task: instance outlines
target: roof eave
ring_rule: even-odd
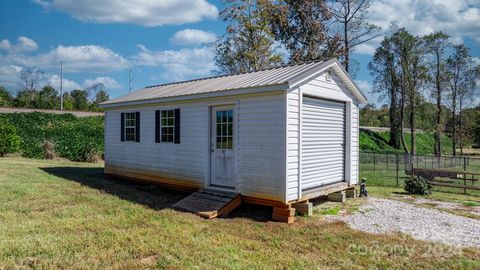
[[[225,96],[225,97],[244,94],[251,94],[267,92],[281,91],[285,91],[289,88],[288,83],[280,83],[282,84],[277,84],[255,87],[236,89],[195,94],[178,96],[148,99],[139,100],[135,100],[111,103],[107,101],[103,103],[99,104],[99,107],[107,109],[108,108],[112,108],[128,106],[143,105],[153,103],[162,103],[184,101],[191,100],[212,98],[221,97]]]

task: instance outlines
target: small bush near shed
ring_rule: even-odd
[[[21,139],[20,138],[17,134],[17,132],[15,126],[11,124],[4,120],[2,121],[0,118],[0,156],[2,157],[7,153],[12,153],[17,152],[20,148]]]
[[[409,178],[405,180],[405,185],[404,189],[410,194],[423,195],[427,195],[431,194],[431,186],[425,178],[419,176],[415,176]]]

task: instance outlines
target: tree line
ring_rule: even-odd
[[[366,22],[371,1],[367,0],[306,0],[302,1],[290,0],[223,0],[224,8],[219,15],[227,25],[225,33],[214,45],[215,56],[214,60],[218,69],[218,73],[227,74],[247,72],[288,64],[294,64],[338,57],[348,72],[354,73],[359,64],[350,56],[356,47],[378,36],[379,27]]]
[[[333,58],[339,59],[349,73],[354,77],[359,65],[351,56],[357,46],[379,36],[380,27],[367,22],[371,1],[367,0],[307,0],[303,1],[289,0],[223,0],[224,8],[219,15],[227,25],[225,33],[214,45],[215,53],[214,60],[220,74],[230,74],[248,72],[288,64],[295,64],[312,61]],[[480,77],[480,68],[476,66],[465,44],[451,44],[448,34],[437,32],[424,36],[416,36],[393,23],[374,55],[368,66],[371,74],[374,78],[373,91],[379,94],[381,100],[388,99],[389,105],[381,109],[388,112],[380,121],[381,125],[390,127],[390,145],[407,153],[415,154],[416,143],[415,132],[418,126],[427,126],[434,131],[435,146],[434,151],[436,155],[441,155],[441,136],[447,129],[454,141],[453,148],[457,149],[457,141],[462,149],[467,119],[465,115],[466,109],[471,105],[477,81]],[[406,143],[404,131],[407,127],[411,129],[410,145]]]
[[[59,110],[61,105],[60,93],[55,88],[48,84],[39,88],[39,79],[41,72],[37,70],[21,70],[19,77],[21,84],[21,89],[14,94],[3,86],[0,86],[0,107],[16,107],[42,109],[55,109]],[[75,110],[78,111],[101,111],[98,105],[102,102],[107,101],[109,97],[103,84],[98,83],[84,89],[77,89],[63,93],[63,109],[69,111]]]
[[[463,148],[466,122],[477,119],[465,119],[466,108],[473,105],[475,93],[478,87],[477,82],[480,78],[480,65],[476,64],[467,47],[463,44],[453,44],[450,40],[448,35],[440,31],[423,36],[414,36],[405,29],[393,24],[381,43],[368,66],[371,74],[374,78],[373,91],[380,94],[380,99],[388,99],[388,123],[386,123],[390,128],[390,145],[407,153],[415,154],[416,148],[416,140],[415,135],[420,115],[420,120],[432,125],[434,132],[434,154],[440,156],[446,149],[442,149],[441,138],[443,132],[448,131],[452,139],[452,152],[455,156],[459,143],[461,152]],[[404,129],[409,127],[410,145],[406,144]]]

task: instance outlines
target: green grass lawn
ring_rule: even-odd
[[[289,225],[269,221],[270,209],[251,205],[243,205],[227,219],[206,220],[193,215],[172,210],[170,206],[187,194],[154,187],[131,184],[117,180],[105,178],[102,174],[102,164],[90,164],[65,161],[44,161],[13,157],[0,159],[0,269],[28,268],[43,269],[103,269],[107,268],[134,269],[154,268],[163,269],[210,269],[214,268],[233,269],[395,269],[480,269],[480,250],[471,248],[452,253],[446,246],[416,240],[400,235],[373,235],[354,231],[342,223],[325,221],[325,214],[338,214],[338,210],[322,211],[310,218],[299,217],[297,222]]]

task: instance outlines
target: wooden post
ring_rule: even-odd
[[[272,220],[282,222],[289,223],[293,223],[295,219],[295,209],[289,205],[284,208],[282,207],[274,207],[273,209]]]

